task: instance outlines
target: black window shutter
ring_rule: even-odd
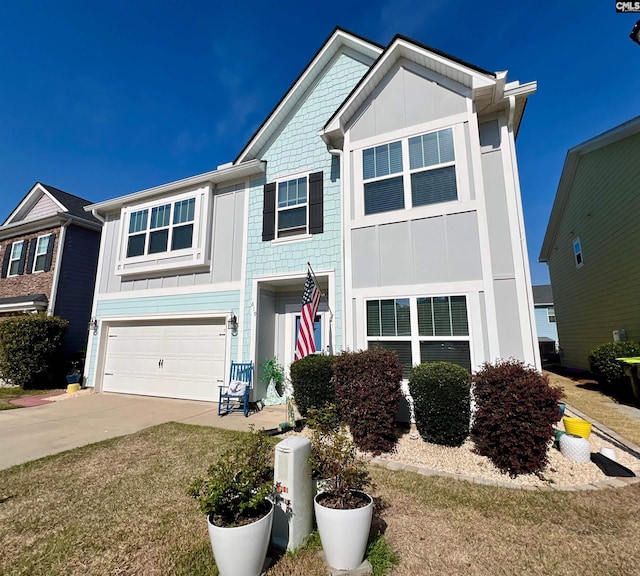
[[[38,241],[36,237],[30,241],[28,251],[28,255],[26,267],[26,273],[28,274],[32,273],[33,267],[33,262],[37,244]]]
[[[10,256],[12,248],[12,243],[7,243],[4,248],[4,253],[2,262],[1,277],[6,278],[7,276]]]
[[[24,243],[18,267],[18,275],[22,275],[24,272],[25,265],[27,256],[27,249],[28,241],[23,241]]]
[[[321,171],[309,175],[309,232],[312,234],[316,234],[323,233],[323,172]]]
[[[55,241],[56,236],[53,232],[49,237],[48,245],[45,260],[44,271],[46,272],[50,270],[52,261],[53,252]]]
[[[269,183],[264,186],[263,224],[262,241],[268,241],[273,240],[275,236],[275,216],[276,194],[276,183]]]

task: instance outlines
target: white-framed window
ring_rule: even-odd
[[[446,128],[368,148],[362,149],[362,170],[365,216],[378,213],[458,200],[453,128]]]
[[[9,260],[8,275],[10,276],[19,275],[20,262],[22,258],[25,247],[25,241],[20,241],[12,243],[11,252]]]
[[[33,267],[33,272],[45,271],[46,257],[49,244],[51,239],[51,235],[46,235],[44,236],[39,236],[37,239],[36,250],[35,248]]]
[[[210,230],[206,223],[210,192],[209,185],[199,189],[154,201],[123,208],[121,215],[121,232],[115,273],[122,275],[159,270],[189,267],[206,264],[206,241],[205,237]]]
[[[576,268],[581,268],[584,264],[582,251],[580,237],[576,237],[573,241],[573,249]]]
[[[309,197],[308,174],[290,179],[280,181],[276,181],[276,238],[282,238],[308,234],[309,210]]]
[[[551,323],[556,323],[556,318],[555,311],[554,307],[549,307],[548,309],[547,307],[547,312],[548,322]]]
[[[377,299],[366,300],[366,336],[369,349],[383,348],[395,351],[403,368],[403,376],[407,378],[412,366],[425,362],[438,361],[448,361],[459,365],[471,371],[470,339],[466,295],[454,295],[442,296]]]

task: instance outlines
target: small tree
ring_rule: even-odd
[[[469,435],[470,413],[470,375],[463,367],[447,362],[429,362],[413,367],[409,380],[409,389],[413,399],[416,423],[419,433],[425,441],[447,446],[460,446]]]
[[[482,369],[474,375],[474,396],[477,406],[474,422],[475,443],[477,452],[491,459],[495,466],[514,477],[520,474],[541,473],[548,461],[548,446],[554,435],[553,426],[560,416],[558,402],[563,395],[562,389],[549,386],[547,377],[517,360],[500,360],[494,364],[485,363]]]
[[[12,317],[0,322],[0,375],[13,384],[24,388],[37,387],[47,383],[49,375],[55,375],[56,371],[65,369],[61,356],[61,349],[68,322],[60,318],[47,316],[38,314]]]

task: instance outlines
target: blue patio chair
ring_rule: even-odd
[[[242,411],[246,417],[248,416],[249,400],[250,391],[252,386],[253,362],[242,363],[232,362],[231,364],[229,380],[227,384],[219,386],[219,392],[218,415],[221,416],[233,412]]]

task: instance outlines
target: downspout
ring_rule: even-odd
[[[531,343],[535,365],[536,369],[541,369],[541,362],[539,348],[535,336],[537,336],[537,330],[535,320],[535,313],[532,306],[533,298],[529,265],[528,258],[525,258],[526,238],[523,227],[524,225],[524,215],[522,205],[518,168],[515,158],[515,145],[514,122],[516,103],[516,99],[513,94],[508,97],[509,106],[508,117],[508,129],[510,133],[514,135],[512,139],[513,144],[510,151],[511,167],[517,189],[516,200],[518,208],[518,225],[519,233],[520,253],[523,263],[525,280],[526,304],[529,318]]]
[[[343,164],[344,160],[343,150],[332,148],[330,143],[327,138],[325,141],[328,153],[334,156],[338,156],[340,164],[341,198],[341,202],[342,206],[340,222],[340,233],[342,258],[341,267],[341,293],[344,299],[346,286],[345,285],[346,278],[345,269],[346,257],[345,259],[344,224],[344,219],[346,212],[344,204],[347,196],[344,192],[344,184],[343,180],[344,168]],[[342,312],[342,332],[343,348],[346,334],[346,318],[344,300],[340,308]],[[331,344],[331,353],[336,355],[335,328],[332,335],[334,340]],[[331,313],[331,318],[334,316]]]
[[[54,274],[47,312],[48,317],[54,315],[59,280],[62,263],[63,248],[66,236],[66,229],[72,221],[72,218],[67,218],[66,222],[63,223],[61,227],[56,256],[56,262],[54,270]]]

